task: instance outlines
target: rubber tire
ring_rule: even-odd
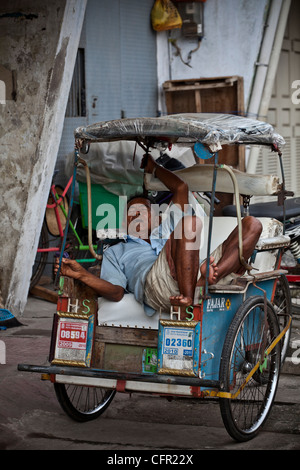
[[[66,414],[75,421],[80,422],[87,422],[98,418],[108,407],[112,401],[116,393],[116,390],[103,389],[95,387],[80,386],[74,385],[67,385],[59,383],[54,383],[55,392],[59,403]],[[71,394],[78,397],[85,393],[86,397],[91,392],[92,394],[105,390],[102,400],[99,401],[93,406],[87,410],[82,410],[78,405],[78,401],[75,405],[74,400],[70,399]],[[85,404],[86,400],[84,400]]]
[[[288,323],[290,316],[292,316],[292,312],[291,295],[290,291],[289,284],[285,275],[281,275],[278,279],[275,294],[273,301],[277,315],[280,326],[281,332]],[[292,328],[292,323],[289,329],[284,336],[281,341],[281,365],[283,364],[286,357],[287,352],[290,340]]]
[[[34,264],[32,270],[32,274],[30,282],[30,289],[36,285],[40,279],[44,271],[48,258],[48,252],[40,252],[42,253],[37,252]],[[49,237],[47,227],[44,221],[41,231],[38,246],[38,248],[49,248]]]
[[[220,402],[221,414],[225,428],[231,437],[239,442],[245,442],[255,437],[265,422],[271,409],[277,389],[281,360],[281,347],[279,341],[268,357],[268,370],[261,373],[258,369],[236,399],[221,397]],[[233,391],[231,376],[242,384],[260,357],[259,347],[262,343],[258,341],[261,330],[253,323],[252,312],[257,312],[264,320],[264,298],[259,296],[252,296],[245,300],[236,313],[228,330],[224,344],[220,364],[220,390],[231,393],[237,390],[237,385]],[[279,325],[276,313],[271,303],[267,301],[267,312],[268,332],[272,333],[265,346],[265,350],[279,334]],[[231,363],[239,358],[239,364],[232,375]],[[238,348],[240,339],[239,334],[244,327],[240,350]],[[246,342],[252,333],[255,343]],[[247,322],[254,327],[252,332],[247,327]],[[249,344],[248,351],[242,347]],[[253,410],[249,410],[249,406],[253,406]],[[257,392],[254,400],[253,393]],[[255,411],[254,416],[250,411]],[[239,424],[245,423],[248,418],[247,424]]]

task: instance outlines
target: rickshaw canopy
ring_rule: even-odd
[[[78,127],[75,131],[75,139],[92,144],[87,158],[91,173],[92,183],[101,184],[109,191],[118,195],[129,195],[142,189],[144,183],[147,190],[161,191],[166,190],[162,183],[140,170],[140,162],[146,148],[155,153],[172,146],[172,152],[170,156],[176,157],[176,151],[183,152],[187,149],[186,155],[191,155],[186,169],[177,171],[181,178],[188,183],[191,191],[207,191],[211,189],[213,165],[196,165],[194,156],[191,148],[200,143],[206,147],[212,155],[226,145],[265,145],[278,152],[284,145],[284,140],[274,129],[271,124],[241,116],[225,114],[181,114],[171,115],[154,118],[129,118],[95,123],[91,125]],[[277,176],[250,175],[246,173],[233,170],[237,177],[241,193],[258,196],[279,194],[279,180]],[[228,174],[221,169],[215,190],[223,192],[233,192],[233,187]],[[85,174],[79,169],[77,176],[80,181],[85,181]]]
[[[222,145],[241,144],[248,144],[268,145],[278,148],[284,146],[284,140],[274,129],[270,124],[240,116],[225,114],[178,114],[159,117],[131,118],[100,122],[84,127],[78,127],[75,131],[75,138],[91,142],[100,142],[116,140],[127,140],[142,141],[151,146],[157,141],[163,141],[180,144],[187,146],[200,142],[209,147],[211,152],[215,152],[221,149]]]

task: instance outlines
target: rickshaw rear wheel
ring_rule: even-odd
[[[96,387],[82,386],[58,383],[54,383],[55,392],[59,403],[66,414],[75,421],[81,422],[85,422],[93,420],[99,417],[107,408],[109,406],[115,395],[116,391],[108,389]]]
[[[255,296],[248,298],[240,307],[233,319],[226,336],[223,348],[220,365],[220,385],[221,392],[231,393],[232,398],[220,397],[220,408],[224,426],[231,437],[239,442],[245,442],[255,437],[265,422],[271,409],[275,396],[278,384],[281,360],[281,345],[280,340],[266,357],[264,353],[279,334],[279,323],[273,306],[267,300],[266,318],[265,318],[263,297]],[[245,385],[245,381],[251,371],[260,360],[263,366],[259,367]]]

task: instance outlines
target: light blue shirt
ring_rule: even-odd
[[[175,227],[180,221],[184,214],[178,206],[171,204],[169,208],[163,215],[163,222],[156,228],[152,232],[150,236],[150,244],[144,240],[139,238],[128,236],[124,243],[119,243],[110,247],[104,251],[101,270],[101,278],[115,285],[121,286],[128,292],[132,292],[139,303],[144,304],[145,313],[150,316],[156,312],[145,303],[144,294],[144,286],[147,275],[157,258],[160,252],[169,238]]]
[[[127,237],[126,243],[119,243],[111,247],[104,251],[101,270],[101,278],[111,283],[122,287],[127,291],[133,293],[137,301],[144,304],[144,284],[148,273],[157,258],[156,250],[153,249],[150,244],[142,239]],[[151,316],[154,312],[153,309],[149,310],[151,307],[144,305],[146,313]]]

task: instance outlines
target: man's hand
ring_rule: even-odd
[[[167,169],[162,166],[158,165],[150,154],[146,154],[143,158],[141,164],[141,168],[144,168],[145,172],[153,174],[154,169],[155,171],[155,177],[159,179],[169,190],[173,194],[172,198],[172,202],[179,205],[184,212],[185,210],[185,205],[189,204],[188,190],[188,185],[177,175],[173,172]]]
[[[82,276],[86,274],[86,271],[77,261],[69,259],[64,258],[63,257],[60,271],[60,275],[70,277],[79,280],[81,280]],[[59,260],[60,259],[56,258],[54,266],[54,274],[56,275],[58,270],[59,264]]]
[[[79,280],[88,286],[95,290],[98,295],[103,297],[109,300],[117,302],[123,298],[124,294],[124,288],[121,286],[113,284],[96,276],[85,269],[79,263],[74,260],[67,259],[63,258],[60,273],[60,275],[67,276]],[[58,270],[59,263],[59,259],[56,257],[54,268],[55,276]]]
[[[154,169],[158,166],[157,164],[151,155],[152,154],[145,154],[141,162],[141,168],[145,170],[146,173],[152,173]]]

